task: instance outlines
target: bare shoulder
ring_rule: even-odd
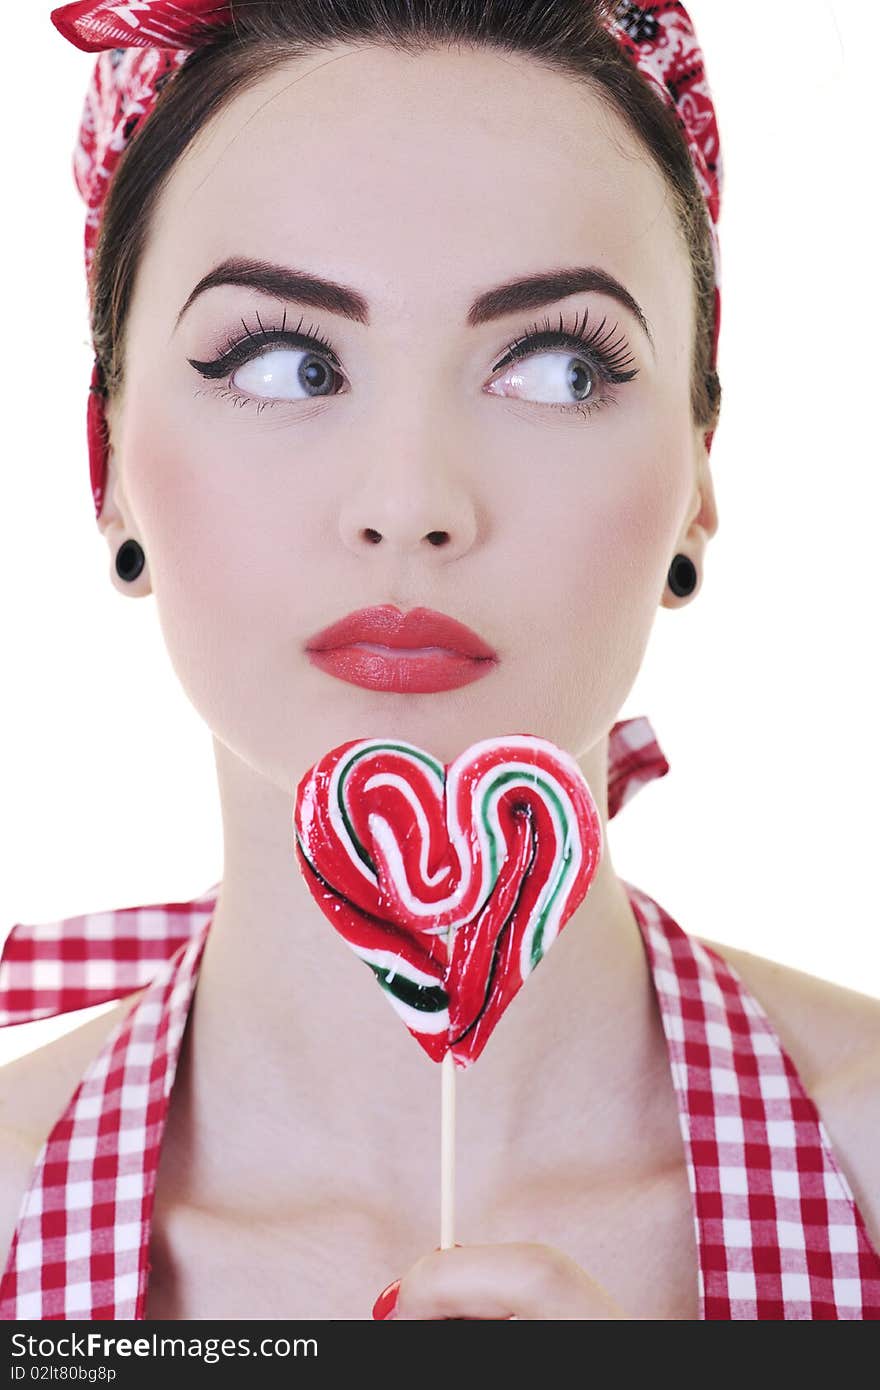
[[[807,1090],[817,1085],[821,1086],[845,1070],[874,1066],[874,1084],[880,1084],[880,999],[839,985],[768,959],[719,943],[697,938],[731,965],[767,1013],[783,1044],[795,1063]]]
[[[76,1089],[88,1066],[123,1015],[133,1008],[144,991],[138,991],[112,1008],[47,1044],[17,1058],[0,1068],[0,1274],[3,1270],[33,1165],[45,1140]]]
[[[875,1247],[880,1251],[880,1148],[875,1139],[880,1130],[880,999],[727,945],[696,938],[729,963],[767,1015],[823,1120],[838,1160],[850,1184]]]

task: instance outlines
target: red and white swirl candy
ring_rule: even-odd
[[[461,1070],[476,1060],[502,1015],[585,896],[600,861],[603,847],[601,821],[586,779],[573,758],[547,740],[527,735],[508,735],[475,743],[447,767],[416,745],[395,738],[354,740],[336,747],[309,770],[298,784],[294,817],[297,862],[319,907],[359,957],[370,966],[394,1009],[433,1061],[441,1061],[449,1050]]]

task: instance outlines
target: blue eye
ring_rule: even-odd
[[[330,394],[328,388],[333,380],[342,381],[341,375],[338,371],[339,360],[331,345],[311,327],[306,333],[301,331],[302,319],[296,329],[286,329],[286,309],[281,327],[264,327],[258,315],[259,330],[253,333],[243,319],[244,335],[236,340],[227,339],[226,351],[207,363],[188,358],[193,367],[208,380],[227,380],[240,368],[256,361],[277,359],[270,371],[263,370],[264,383],[275,385],[276,377],[286,380],[294,377],[303,388],[314,387],[314,396]],[[254,404],[260,410],[267,406],[287,403],[287,399],[256,398],[235,391],[227,392],[221,388],[218,394],[241,405]],[[283,361],[291,348],[303,350],[303,359],[295,373]],[[301,399],[311,398],[307,389]]]
[[[259,329],[253,332],[242,319],[244,335],[235,340],[227,339],[226,351],[209,362],[187,359],[206,380],[225,383],[216,392],[238,406],[253,405],[257,410],[340,393],[338,388],[344,380],[339,359],[331,344],[312,326],[303,333],[301,319],[295,330],[286,328],[286,309],[281,326],[265,328],[257,314]],[[585,310],[582,321],[567,329],[560,314],[558,328],[551,327],[549,317],[513,341],[492,370],[493,376],[505,367],[542,355],[559,358],[567,367],[565,386],[583,390],[585,366],[590,380],[590,397],[566,403],[536,401],[547,408],[588,415],[617,399],[609,388],[633,380],[639,369],[625,370],[633,359],[623,338],[613,341],[616,327],[603,334],[605,319],[588,334],[586,328],[589,310]],[[302,396],[261,396],[260,387],[276,389],[280,383],[302,389]],[[231,381],[235,373],[253,363],[256,369],[251,384]],[[290,363],[291,349],[299,350],[301,360],[296,366]],[[254,394],[246,394],[234,388],[242,385]],[[492,392],[504,396],[507,392]]]
[[[552,408],[569,411],[574,410],[587,415],[615,401],[617,397],[608,389],[613,385],[629,382],[638,375],[638,369],[624,370],[633,359],[625,340],[609,342],[617,331],[616,326],[603,336],[605,318],[590,334],[586,333],[588,309],[582,323],[566,330],[560,313],[558,328],[551,328],[549,318],[545,319],[543,327],[536,324],[510,346],[493,371],[530,358],[542,356],[555,357],[568,367],[566,386],[582,389],[583,363],[587,365],[593,383],[590,398],[565,404],[538,402]],[[596,395],[596,381],[602,387]],[[550,352],[553,347],[564,351]]]
[[[259,398],[271,397],[286,400],[305,399],[332,394],[334,382],[340,380],[339,375],[322,354],[296,343],[292,343],[285,347],[276,347],[264,352],[257,352],[235,369],[236,379],[233,384]],[[290,395],[289,391],[298,388],[303,393],[299,396]]]

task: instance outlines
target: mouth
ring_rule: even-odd
[[[467,626],[445,615],[426,608],[415,608],[405,616],[391,604],[357,611],[311,637],[306,646],[306,654],[313,665],[338,679],[370,689],[401,693],[426,693],[454,689],[482,678],[499,664],[495,650]]]

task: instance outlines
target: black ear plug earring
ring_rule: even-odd
[[[139,543],[133,539],[128,539],[122,544],[117,552],[115,564],[117,573],[123,580],[130,582],[136,579],[142,571],[145,561],[145,554]]]
[[[697,580],[697,571],[691,559],[683,553],[678,553],[669,567],[668,582],[672,592],[678,596],[687,596],[695,589]],[[116,558],[116,572],[123,580],[130,582],[136,579],[142,571],[145,563],[145,554],[139,543],[133,539],[129,539],[119,548]]]
[[[693,592],[697,582],[697,571],[693,562],[687,555],[679,553],[674,558],[669,568],[668,575],[669,586],[674,594],[678,596],[686,596]]]

